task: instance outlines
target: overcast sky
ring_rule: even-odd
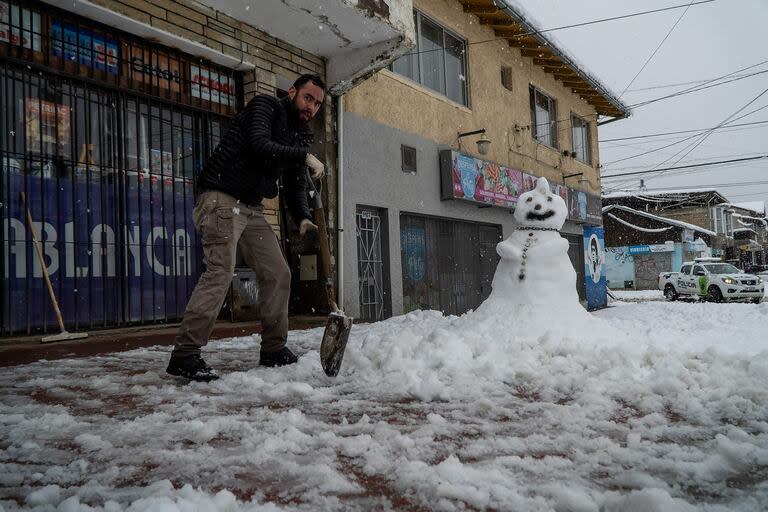
[[[674,93],[697,84],[658,88],[665,85],[709,80],[768,60],[768,0],[716,0],[710,3],[691,6],[648,65],[620,99],[628,105]],[[616,94],[620,95],[686,9],[682,8],[658,13],[547,33],[562,47]],[[631,118],[599,127],[600,140],[658,133],[709,128],[718,125],[768,88],[768,61],[725,79],[760,71],[766,73],[634,109]],[[768,123],[715,131],[688,154],[684,156],[700,136],[644,156],[616,161],[678,141],[695,133],[600,143],[600,157],[603,175],[749,157],[768,153]],[[694,169],[603,180],[606,191],[620,187],[637,189],[640,178],[644,178],[647,189],[712,185],[733,202],[768,201],[768,158],[751,162]],[[685,0],[649,0],[642,2],[623,0],[516,0],[544,29],[689,3]],[[733,122],[737,124],[768,120],[768,96],[768,91],[735,116],[763,107],[767,108]]]

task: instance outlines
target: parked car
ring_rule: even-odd
[[[701,298],[713,302],[720,302],[732,300],[748,300],[758,304],[762,301],[764,292],[764,280],[756,275],[745,273],[733,265],[711,258],[699,258],[694,261],[683,263],[679,272],[668,272],[659,274],[658,287],[663,291],[667,301],[674,301],[681,297]]]
[[[747,273],[753,274],[761,278],[764,282],[768,281],[768,265],[754,265],[746,269]]]

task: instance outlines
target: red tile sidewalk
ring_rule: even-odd
[[[159,326],[146,326],[90,331],[88,338],[44,344],[40,343],[41,335],[0,339],[0,367],[12,366],[34,362],[40,360],[51,360],[76,357],[80,357],[124,351],[156,345],[172,345],[179,325],[177,323]],[[210,339],[220,339],[239,336],[245,336],[261,332],[260,322],[241,322],[237,323],[218,321]],[[327,316],[290,316],[288,329],[295,330],[324,326],[326,322]]]

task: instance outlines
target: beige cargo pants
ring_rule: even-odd
[[[291,275],[275,234],[263,215],[262,208],[245,205],[226,193],[215,191],[206,191],[198,197],[193,213],[193,223],[202,237],[204,258],[206,267],[190,297],[176,339],[172,357],[178,357],[199,354],[201,349],[207,342],[232,280],[238,245],[246,263],[256,273],[259,289],[259,300],[258,309],[262,326],[262,352],[272,352],[282,349],[286,344],[288,325],[288,309]]]

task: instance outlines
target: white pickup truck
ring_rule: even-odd
[[[731,300],[749,300],[755,303],[759,303],[763,300],[764,286],[763,280],[754,275],[744,273],[733,265],[711,258],[701,258],[691,262],[684,262],[679,272],[668,272],[659,274],[658,285],[659,289],[663,291],[667,300],[672,301],[686,296],[691,298],[695,297],[714,302],[721,302]]]

